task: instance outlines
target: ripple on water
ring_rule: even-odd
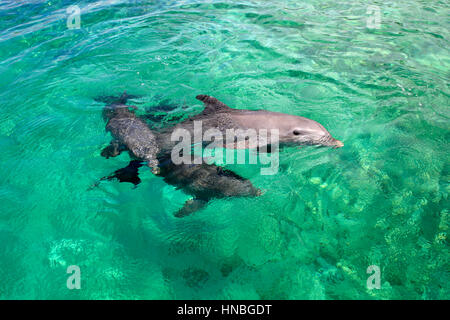
[[[366,28],[367,3],[360,1],[261,1],[145,1],[114,1],[81,2],[81,30],[66,29],[67,1],[0,1],[0,107],[3,113],[0,122],[1,171],[0,176],[0,237],[2,241],[0,274],[1,298],[129,298],[340,299],[448,298],[447,246],[448,242],[448,73],[448,19],[443,1],[401,1],[379,4],[382,18],[380,30]],[[88,190],[94,182],[129,163],[128,154],[105,160],[99,152],[111,139],[101,115],[102,104],[94,101],[95,97],[121,94],[124,90],[143,97],[132,101],[142,114],[162,102],[179,106],[168,117],[194,113],[202,107],[195,99],[196,94],[212,94],[234,108],[278,111],[309,117],[323,124],[345,147],[338,149],[308,147],[282,149],[279,172],[273,176],[260,176],[258,166],[230,166],[265,192],[258,198],[216,199],[194,215],[179,220],[172,215],[189,197],[143,169],[140,173],[143,182],[137,187],[112,181]],[[65,288],[66,265],[80,265],[86,289],[76,293]],[[373,264],[382,266],[382,289],[366,291],[366,266]]]

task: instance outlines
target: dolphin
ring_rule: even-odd
[[[232,129],[236,132],[245,132],[250,129],[254,130],[258,133],[263,129],[268,131],[277,130],[279,135],[279,145],[307,145],[326,146],[335,148],[339,148],[344,146],[343,142],[334,138],[321,124],[313,120],[300,116],[268,111],[260,110],[255,111],[243,109],[233,109],[217,99],[207,95],[197,95],[196,98],[204,103],[204,110],[200,113],[185,120],[171,127],[160,130],[157,136],[157,141],[161,148],[162,152],[169,152],[177,142],[171,139],[172,135],[176,130],[183,129],[188,131],[194,137],[194,127],[196,121],[201,121],[203,131],[213,128],[220,130],[224,136],[227,129]],[[252,145],[245,142],[249,137],[244,135],[235,135],[233,143],[222,145],[227,148],[254,148],[261,147],[261,145]]]
[[[150,129],[144,121],[135,115],[134,111],[137,107],[124,105],[129,97],[125,92],[118,100],[118,103],[113,103],[104,107],[103,112],[103,118],[107,121],[106,130],[110,132],[113,138],[109,145],[102,150],[101,155],[107,158],[117,156],[123,151],[127,150],[133,159],[145,161],[155,174],[158,172],[158,162],[157,158],[160,150],[159,149],[154,132]]]

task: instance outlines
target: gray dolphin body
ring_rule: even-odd
[[[101,154],[107,158],[117,156],[123,151],[127,150],[132,158],[147,162],[147,165],[157,172],[158,164],[157,158],[160,151],[157,143],[155,134],[142,119],[138,118],[131,109],[137,108],[124,105],[124,104],[118,103],[107,105],[103,110],[103,118],[107,121],[106,130],[112,133],[113,139],[108,147],[104,148]],[[127,98],[125,93],[119,98],[119,102],[125,103]]]
[[[279,143],[282,145],[311,145],[328,146],[336,148],[342,147],[344,144],[340,141],[336,139],[319,123],[315,121],[304,117],[275,112],[265,111],[254,111],[242,109],[233,109],[213,97],[205,95],[198,95],[196,98],[204,103],[205,107],[204,111],[172,127],[168,128],[162,130],[157,137],[158,143],[164,152],[170,151],[177,142],[172,141],[171,137],[175,130],[180,129],[188,130],[193,137],[194,133],[194,121],[201,121],[202,125],[203,131],[213,128],[220,130],[224,137],[227,129],[241,130],[244,131],[252,129],[258,133],[263,129],[268,131],[277,130],[279,135]],[[239,139],[244,139],[247,137],[235,137],[235,142],[231,145],[224,145],[224,147],[231,148],[248,148],[257,147],[242,143]]]
[[[161,158],[160,174],[166,183],[172,185],[188,194],[193,196],[193,199],[187,201],[182,208],[175,213],[176,218],[186,216],[202,208],[211,200],[216,198],[239,197],[255,197],[261,195],[261,190],[252,185],[251,181],[231,171],[215,165],[202,162],[201,164],[175,164],[169,159],[165,163]]]

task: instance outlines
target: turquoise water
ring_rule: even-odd
[[[380,29],[366,27],[368,1],[311,0],[301,1],[205,1],[42,1],[0,1],[0,204],[0,299],[450,299],[449,233],[449,80],[448,1],[373,1],[380,9]],[[280,155],[280,172],[273,176],[261,176],[258,165],[227,166],[266,192],[259,198],[216,199],[199,213],[179,220],[172,215],[189,197],[142,168],[141,183],[135,190],[130,183],[107,182],[88,192],[91,183],[128,163],[128,154],[106,160],[99,153],[111,140],[101,116],[102,104],[93,100],[98,95],[116,95],[124,91],[143,96],[133,101],[142,111],[166,100],[181,107],[174,112],[193,112],[202,109],[196,94],[211,94],[234,108],[271,110],[309,117],[323,124],[337,138],[345,142],[345,148],[286,148]],[[78,265],[81,271],[81,290],[66,288],[67,266]],[[81,29],[68,29],[66,8],[76,3],[81,9]],[[366,269],[373,264],[381,269],[381,289],[368,289]]]

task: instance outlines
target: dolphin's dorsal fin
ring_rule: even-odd
[[[231,109],[231,108],[227,106],[227,105],[215,98],[207,95],[197,95],[196,98],[197,99],[203,102],[205,106],[205,108],[204,112],[214,112],[222,110],[226,110]]]

